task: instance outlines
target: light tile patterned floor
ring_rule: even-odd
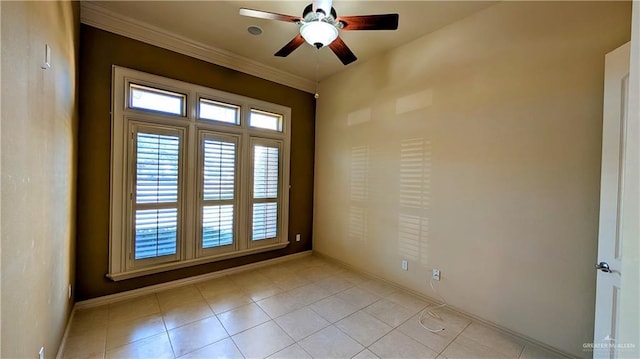
[[[437,309],[441,319],[427,317],[425,324],[432,327],[445,327],[444,331],[431,333],[418,324],[419,313],[431,303],[393,286],[346,269],[314,256],[309,256],[239,273],[104,306],[76,311],[66,344],[64,358],[403,358],[436,358],[440,359],[475,358],[560,358],[554,354],[528,343],[470,320],[448,309]]]

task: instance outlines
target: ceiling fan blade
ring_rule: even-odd
[[[297,23],[302,20],[300,17],[269,12],[258,10],[244,8],[240,8],[239,12],[240,15],[257,18],[272,20],[276,20],[280,21]]]
[[[357,58],[349,48],[340,37],[337,37],[332,43],[328,45],[329,47],[341,61],[345,66],[357,60]]]
[[[399,14],[381,14],[379,15],[344,16],[338,17],[338,19],[343,25],[342,30],[395,30],[398,28]]]
[[[297,36],[293,38],[293,39],[277,52],[276,51],[275,56],[282,57],[286,57],[295,50],[306,41],[304,39],[299,33]]]

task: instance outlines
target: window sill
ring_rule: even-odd
[[[125,272],[110,273],[106,274],[106,277],[114,281],[119,281],[147,275],[198,265],[207,263],[259,253],[285,248],[290,242],[279,243],[251,249],[202,258],[158,265],[150,267],[135,269]]]

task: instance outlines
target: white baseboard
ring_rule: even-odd
[[[56,354],[56,359],[62,359],[70,329],[76,310],[86,309],[154,293],[164,290],[192,284],[227,275],[238,273],[252,269],[300,258],[311,255],[313,251],[306,251],[249,264],[192,277],[182,279],[128,291],[77,302],[73,306],[66,325],[63,337]]]
[[[468,319],[482,324],[496,330],[517,338],[525,342],[541,347],[550,352],[567,358],[574,358],[576,357],[561,350],[519,333],[467,312],[451,305],[447,304],[447,308]],[[440,303],[441,299],[436,299],[391,281],[368,272],[325,254],[314,250],[313,253],[316,256],[346,268],[350,270],[381,281],[394,287],[396,287],[411,293],[418,297],[434,303]]]
[[[67,321],[62,339],[57,351],[56,355],[56,359],[62,359],[66,345],[67,340],[71,325],[72,322],[75,314],[75,305],[71,307],[71,312]]]
[[[310,250],[301,252],[240,266],[205,274],[186,278],[132,290],[104,296],[83,301],[77,302],[73,309],[86,309],[134,298],[173,288],[180,287],[185,285],[197,283],[212,279],[253,269],[311,255],[313,251]]]
[[[64,349],[72,320],[77,309],[86,309],[146,295],[169,289],[191,284],[197,283],[211,279],[220,277],[295,259],[304,257],[313,254],[328,261],[332,262],[353,271],[384,282],[390,285],[407,291],[417,296],[432,302],[439,302],[439,300],[432,298],[421,293],[360,269],[340,260],[334,258],[320,252],[310,250],[289,255],[214,272],[137,289],[78,302],[73,306],[66,328],[65,332],[55,359],[61,359]],[[569,358],[574,357],[558,349],[479,317],[447,304],[447,307],[461,315],[471,320],[485,325],[502,332],[518,338],[524,341],[543,348],[553,353]]]

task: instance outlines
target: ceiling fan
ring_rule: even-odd
[[[340,37],[339,30],[396,30],[398,26],[399,14],[364,15],[356,16],[338,16],[332,5],[332,0],[315,0],[310,4],[304,9],[302,17],[281,14],[244,8],[240,8],[240,15],[265,19],[291,22],[300,26],[299,34],[277,52],[274,56],[286,57],[306,41],[306,42],[319,49],[328,45],[345,66],[358,59]]]

